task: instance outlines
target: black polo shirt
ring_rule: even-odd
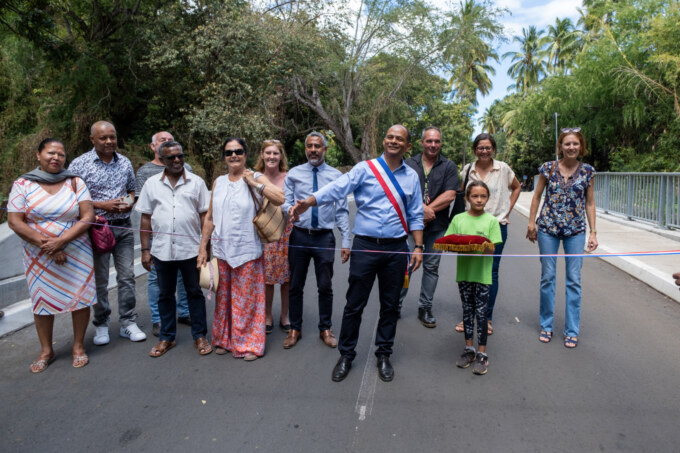
[[[428,204],[444,192],[448,190],[457,190],[458,186],[458,169],[455,163],[440,155],[439,155],[426,178],[422,160],[422,153],[411,157],[404,162],[416,171],[419,177],[424,204]],[[444,230],[448,227],[448,221],[449,209],[444,209],[435,213],[436,216],[434,220],[426,224],[424,232]],[[424,189],[427,182],[427,191]]]

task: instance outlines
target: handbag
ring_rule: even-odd
[[[278,241],[282,236],[286,225],[286,221],[281,208],[270,203],[268,199],[264,198],[262,204],[259,203],[250,185],[247,185],[254,202],[257,212],[253,220],[254,224],[262,242],[266,244]]]
[[[201,288],[207,289],[213,293],[216,293],[219,283],[219,271],[218,267],[217,258],[213,257],[210,261],[200,268],[200,273],[199,284]]]
[[[111,252],[114,248],[116,244],[115,238],[105,218],[99,216],[95,216],[94,223],[90,226],[89,231],[93,252],[94,254],[99,255]],[[74,194],[77,194],[76,185],[76,178],[72,178],[71,183]]]
[[[468,169],[465,176],[463,185],[456,192],[456,196],[454,202],[453,207],[449,216],[449,224],[455,216],[461,213],[465,212],[465,192],[471,170],[472,164],[469,164]]]

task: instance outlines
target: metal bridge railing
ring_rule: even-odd
[[[680,228],[680,173],[629,173],[597,172],[595,179],[595,195],[596,207],[607,213],[621,214],[629,218],[653,223],[662,228]]]

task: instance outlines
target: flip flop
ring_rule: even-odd
[[[30,371],[34,374],[40,373],[46,370],[51,363],[55,360],[55,354],[47,359],[38,359],[31,363],[30,368],[29,366]]]
[[[552,332],[542,331],[541,330],[539,337],[539,341],[543,343],[548,343],[551,341],[553,333]]]
[[[89,358],[86,353],[81,355],[74,355],[73,358],[73,363],[72,363],[74,368],[81,368],[85,366],[89,363]]]
[[[564,346],[567,348],[572,349],[577,347],[578,345],[578,339],[577,337],[567,336],[564,339]],[[572,345],[574,346],[569,346],[568,343],[574,344]]]
[[[149,354],[151,357],[156,358],[162,356],[176,345],[176,342],[174,341],[171,342],[166,340],[161,340],[156,346],[152,348]]]

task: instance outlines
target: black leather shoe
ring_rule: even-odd
[[[332,381],[339,382],[345,379],[349,372],[351,368],[352,364],[352,360],[347,357],[341,356],[334,368],[332,374]]]
[[[388,356],[383,355],[378,357],[377,361],[378,373],[379,376],[382,381],[389,382],[393,380],[394,374],[394,370],[391,364]]]
[[[425,327],[432,328],[436,327],[436,318],[433,316],[431,308],[418,308],[418,318]]]
[[[180,324],[191,326],[191,320],[189,316],[184,316],[182,317],[178,317],[177,322]]]

